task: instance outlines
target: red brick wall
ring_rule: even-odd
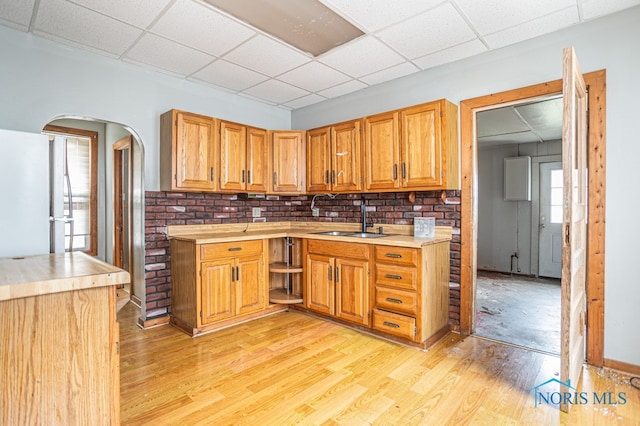
[[[147,191],[146,195],[145,230],[146,240],[145,255],[146,300],[147,319],[165,315],[170,311],[170,281],[169,244],[166,234],[166,225],[212,224],[253,222],[252,208],[260,206],[262,218],[257,220],[270,222],[285,221],[360,222],[360,194],[344,194],[332,199],[326,196],[317,196],[314,205],[320,209],[320,217],[313,217],[310,207],[313,196],[269,196],[265,198],[251,199],[233,194],[186,193],[176,192],[155,192]],[[446,191],[444,198],[442,191],[429,192],[417,192],[415,202],[409,202],[409,193],[391,193],[365,194],[368,219],[375,224],[411,224],[414,217],[435,217],[437,225],[453,227],[453,238],[451,242],[451,283],[459,283],[460,263],[460,191]],[[450,289],[450,323],[455,326],[459,324],[459,289],[455,287]]]

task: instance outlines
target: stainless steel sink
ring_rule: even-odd
[[[372,233],[364,232],[360,232],[358,233],[352,233],[345,235],[347,236],[361,238],[375,238],[386,237],[387,235],[388,234]]]
[[[352,233],[348,232],[338,231],[324,231],[322,232],[316,232],[314,233],[320,235],[339,236],[352,236]]]

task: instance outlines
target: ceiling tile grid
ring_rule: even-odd
[[[200,0],[0,0],[0,24],[92,52],[214,87],[286,109],[296,109],[440,65],[459,60],[639,5],[640,0],[337,0],[318,0],[362,31],[364,35],[316,57],[301,51]]]

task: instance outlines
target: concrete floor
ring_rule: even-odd
[[[478,271],[476,294],[476,335],[554,354],[560,354],[560,327],[561,323],[560,302],[560,280],[556,279],[525,277],[486,271]]]

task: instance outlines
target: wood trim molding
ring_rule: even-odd
[[[588,235],[587,308],[587,363],[601,367],[604,362],[604,312],[605,202],[606,95],[606,70],[600,70],[583,75],[588,88],[589,108],[588,114],[590,123],[588,152],[589,184],[588,207],[589,221],[587,231]],[[478,163],[476,129],[476,111],[501,105],[518,103],[522,101],[548,97],[562,93],[562,80],[553,81],[461,101],[460,106],[461,170],[461,256],[460,287],[460,333],[471,334],[474,328],[475,298],[477,259],[477,230],[478,214],[477,199],[478,195],[477,180]]]
[[[637,365],[620,361],[604,358],[604,367],[617,370],[626,373],[636,376],[640,376],[640,365]]]

